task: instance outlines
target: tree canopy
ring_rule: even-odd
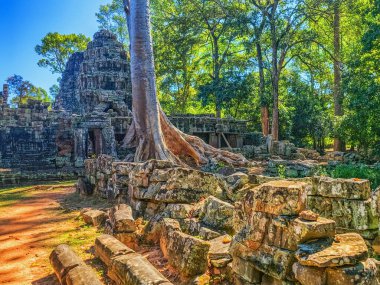
[[[38,66],[48,68],[53,73],[61,74],[64,72],[66,63],[72,53],[85,50],[90,39],[82,34],[70,34],[66,35],[55,32],[53,33],[48,33],[35,48],[36,53],[42,57],[38,62]]]
[[[232,116],[238,119],[246,119],[254,130],[261,130],[265,134],[271,133],[275,138],[292,140],[299,146],[309,146],[322,151],[333,144],[334,138],[341,148],[348,147],[360,149],[367,153],[379,149],[380,138],[379,105],[379,25],[380,0],[374,0],[305,0],[299,1],[263,0],[223,1],[205,0],[200,1],[190,0],[168,1],[151,0],[151,9],[157,90],[163,108],[168,114],[183,113],[213,113],[218,116]],[[112,0],[110,4],[102,6],[97,16],[101,27],[113,30],[128,47],[126,21],[118,16],[124,13],[122,0]]]
[[[34,86],[30,81],[24,80],[22,76],[18,75],[14,75],[9,77],[8,77],[6,81],[9,87],[9,92],[12,98],[11,101],[12,105],[18,106],[25,103],[30,99],[31,99],[43,102],[51,102],[51,98],[49,97],[47,92],[43,88]]]

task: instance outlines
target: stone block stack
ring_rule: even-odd
[[[366,240],[371,241],[378,236],[379,224],[378,191],[371,192],[370,181],[359,179],[335,179],[327,177],[314,177],[312,183],[313,185],[307,199],[307,204],[308,208],[324,217],[332,219],[336,222],[337,231],[341,233],[352,232],[356,232],[363,236]]]
[[[238,234],[234,236],[230,250],[233,257],[232,269],[234,273],[234,284],[303,284],[307,285],[316,284],[332,284],[336,282],[340,284],[378,284],[376,283],[339,283],[339,280],[348,280],[352,271],[347,266],[354,266],[360,277],[376,282],[375,274],[377,270],[373,260],[368,260],[368,251],[364,240],[357,234],[335,235],[335,221],[324,218],[310,211],[306,211],[306,196],[310,186],[304,182],[284,181],[271,181],[249,191],[241,203],[236,203],[236,208],[234,221]],[[318,278],[317,272],[322,272],[321,281],[314,281]],[[359,270],[361,262],[365,269]]]

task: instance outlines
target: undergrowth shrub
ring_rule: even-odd
[[[331,177],[336,178],[355,178],[366,179],[370,180],[371,184],[371,186],[373,190],[380,186],[380,167],[373,167],[366,165],[362,164],[348,165],[343,164],[337,166],[329,173]]]

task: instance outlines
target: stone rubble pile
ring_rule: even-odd
[[[300,283],[305,285],[320,284],[378,284],[376,277],[377,269],[372,259],[367,259],[368,255],[367,247],[362,237],[357,234],[335,235],[335,222],[318,216],[310,212],[303,212],[306,208],[306,194],[310,187],[308,184],[302,182],[282,181],[271,181],[249,191],[241,203],[237,203],[238,209],[235,213],[235,225],[239,232],[234,236],[230,250],[233,259],[232,268],[234,275],[234,284],[296,284]],[[359,280],[368,280],[373,283],[354,283]],[[356,270],[354,274],[360,274],[359,279],[352,275],[353,266]],[[365,269],[361,268],[361,263],[368,265]],[[316,272],[320,272],[321,277],[316,276]]]
[[[369,257],[368,245],[368,232],[374,235],[378,232],[377,191],[371,192],[368,181],[334,179],[322,177],[314,178],[312,183],[310,178],[283,180],[252,174],[244,169],[226,176],[180,167],[167,162],[154,160],[142,163],[115,162],[109,157],[86,161],[87,175],[83,179],[91,185],[96,195],[111,198],[119,204],[109,210],[105,225],[106,232],[136,251],[139,245],[150,246],[159,246],[170,267],[177,272],[182,284],[235,284],[253,285],[264,284],[283,285],[300,284],[304,285],[343,284],[378,284],[378,263]],[[331,201],[339,206],[325,209],[323,201]]]

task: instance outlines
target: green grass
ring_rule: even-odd
[[[371,186],[373,190],[380,186],[380,169],[375,167],[371,167],[367,165],[362,164],[354,165],[342,165],[344,164],[336,166],[332,171],[329,171],[328,176],[330,176],[334,178],[354,178],[367,179],[371,182]]]

